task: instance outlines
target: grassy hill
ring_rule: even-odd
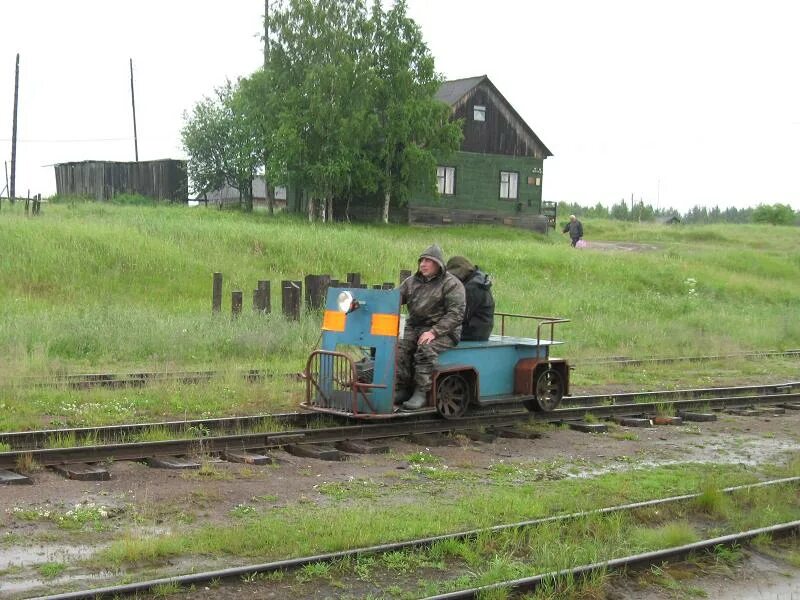
[[[768,226],[667,226],[606,221],[585,222],[587,237],[596,249],[573,250],[563,235],[542,236],[508,228],[476,227],[435,228],[308,223],[298,219],[179,206],[123,205],[70,202],[49,204],[38,218],[25,217],[19,205],[0,214],[0,350],[7,359],[1,371],[11,374],[70,369],[111,369],[129,366],[275,365],[299,360],[315,342],[319,322],[312,316],[299,323],[286,323],[280,316],[258,317],[249,312],[251,293],[259,279],[272,280],[274,312],[280,311],[279,280],[326,272],[342,279],[347,272],[360,272],[366,282],[397,281],[400,269],[412,268],[421,249],[436,241],[448,255],[464,254],[494,275],[498,311],[565,316],[573,321],[559,332],[569,343],[569,356],[704,354],[756,349],[800,347],[800,230]],[[210,315],[212,272],[224,273],[224,317]],[[227,317],[232,289],[244,290],[244,316],[234,323]]]
[[[302,393],[301,386],[279,377],[260,387],[242,382],[237,370],[254,367],[280,373],[298,371],[319,337],[319,315],[308,314],[299,322],[287,322],[280,314],[279,281],[326,273],[342,280],[348,272],[360,272],[366,283],[397,281],[400,270],[413,268],[421,250],[436,241],[448,255],[465,254],[494,276],[498,311],[563,316],[573,320],[557,329],[565,357],[578,363],[572,382],[579,388],[626,385],[635,389],[797,377],[797,358],[780,361],[727,360],[702,366],[686,364],[619,369],[587,364],[586,358],[624,355],[632,357],[725,354],[749,350],[800,348],[800,233],[796,228],[763,226],[667,226],[587,220],[584,224],[590,249],[574,250],[560,233],[547,236],[502,227],[419,227],[309,223],[289,216],[248,215],[202,207],[104,204],[69,201],[46,204],[40,217],[26,217],[20,205],[3,204],[0,219],[0,429],[89,424],[293,409]],[[82,391],[14,385],[25,376],[49,377],[63,373],[99,371],[209,369],[223,373],[204,386],[166,384],[134,389]],[[273,315],[259,316],[250,311],[251,293],[260,278],[273,282]],[[212,272],[224,275],[223,314],[211,315]],[[230,319],[230,291],[243,290],[246,308],[239,320]],[[535,335],[529,324],[512,322],[511,334]]]

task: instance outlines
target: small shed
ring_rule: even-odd
[[[186,202],[188,195],[188,183],[187,164],[185,160],[164,159],[155,161],[119,162],[90,160],[79,162],[60,163],[55,165],[56,190],[58,195],[68,195],[92,198],[98,200],[108,200],[120,194],[135,194],[160,200],[168,200],[172,202]]]

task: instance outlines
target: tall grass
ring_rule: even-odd
[[[556,334],[570,342],[563,352],[567,356],[685,354],[800,346],[800,237],[796,228],[763,226],[663,226],[602,221],[584,223],[589,240],[641,241],[658,247],[649,251],[573,250],[562,235],[543,236],[520,230],[480,226],[438,228],[336,224],[310,224],[291,216],[247,215],[201,207],[160,206],[132,201],[114,204],[73,201],[49,203],[38,218],[25,217],[20,206],[4,206],[0,218],[0,351],[5,357],[0,376],[139,365],[173,368],[206,365],[299,365],[319,333],[315,316],[290,324],[278,316],[264,318],[249,314],[249,299],[260,278],[273,282],[273,311],[280,312],[279,281],[302,278],[307,274],[329,273],[342,279],[347,272],[360,272],[369,283],[396,282],[401,269],[412,268],[421,249],[436,241],[448,255],[463,254],[494,275],[498,311],[565,316],[573,320]],[[215,270],[224,273],[224,310],[229,311],[231,290],[243,290],[246,308],[241,318],[232,322],[228,314],[210,316],[211,278]],[[529,324],[511,322],[510,333],[534,335]]]

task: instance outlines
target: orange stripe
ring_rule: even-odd
[[[395,314],[373,314],[371,322],[371,335],[397,336],[399,331],[399,315]]]
[[[329,310],[324,311],[324,317],[322,327],[323,330],[339,332],[343,332],[345,329],[345,324],[346,316],[344,312]]]

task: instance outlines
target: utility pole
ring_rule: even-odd
[[[16,150],[17,134],[18,112],[19,67],[19,53],[16,53],[16,60],[15,76],[14,99],[13,114],[12,137],[11,173],[9,195],[11,203],[14,203],[15,199],[16,168]]]
[[[132,57],[130,60],[129,58],[130,64],[131,98],[132,103],[133,123],[134,135],[135,155],[135,159],[137,163],[139,162],[138,151],[138,142],[136,120],[134,89],[133,69],[132,64]]]
[[[265,0],[264,5],[265,5],[264,26],[264,45],[263,49],[264,69],[266,69],[269,63],[269,56],[270,52],[269,41],[269,0]]]
[[[269,33],[270,29],[269,6],[269,0],[264,0],[264,28],[263,65],[264,71],[266,75],[270,60],[270,50]],[[265,200],[267,204],[268,211],[271,216],[274,212],[274,203],[273,199],[274,193],[274,188],[267,179],[267,163],[269,155],[268,149],[264,148],[264,188]]]

